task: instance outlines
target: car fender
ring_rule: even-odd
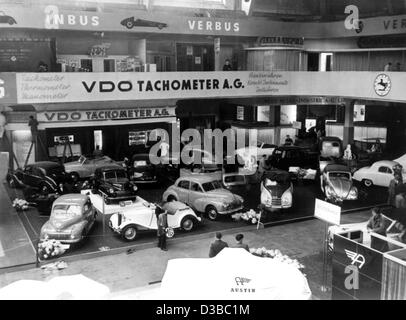
[[[210,198],[200,198],[195,201],[194,207],[195,207],[197,211],[201,212],[205,212],[207,207],[210,206],[214,206],[217,210],[221,210],[221,201],[216,201],[216,199]]]
[[[163,194],[163,197],[162,197],[165,202],[167,200],[169,196],[173,196],[180,201],[179,197],[175,190],[171,189],[167,189]]]
[[[21,178],[20,179],[17,173],[18,172],[13,172],[15,173],[8,173],[7,175],[7,179],[9,179],[11,177],[17,181],[18,185],[23,186],[21,185],[25,185],[24,184]]]

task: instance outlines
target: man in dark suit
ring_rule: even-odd
[[[222,236],[223,235],[219,232],[217,232],[215,236],[215,240],[211,243],[209,253],[209,257],[211,258],[216,256],[223,248],[228,247],[228,244],[225,242],[221,240]]]
[[[235,248],[240,248],[244,249],[249,252],[250,252],[248,245],[244,243],[243,242],[244,235],[242,234],[237,234],[235,238],[236,239],[236,243]]]
[[[157,204],[156,206],[156,210],[155,212],[157,216],[157,222],[158,228],[157,232],[158,240],[158,247],[162,249],[160,250],[167,251],[166,244],[166,230],[168,227],[167,217],[167,213],[162,207]]]

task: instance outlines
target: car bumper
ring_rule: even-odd
[[[79,243],[82,239],[82,237],[77,237],[72,239],[69,234],[48,234],[47,240],[55,240],[65,244],[72,244]],[[44,241],[45,239],[45,237],[41,236],[39,240]]]
[[[265,210],[284,209],[288,209],[292,207],[292,205],[290,204],[288,205],[264,205]]]
[[[244,207],[244,205],[242,204],[237,207],[236,207],[230,209],[226,209],[220,210],[219,209],[218,214],[223,215],[231,214],[239,211],[243,209]]]

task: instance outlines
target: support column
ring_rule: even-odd
[[[343,137],[343,141],[344,149],[348,144],[352,144],[354,141],[354,125],[353,121],[354,115],[354,105],[355,101],[353,100],[347,100],[345,104],[345,109]]]

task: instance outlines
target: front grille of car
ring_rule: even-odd
[[[273,197],[272,200],[272,205],[275,206],[281,206],[282,202],[281,198],[277,197]]]

